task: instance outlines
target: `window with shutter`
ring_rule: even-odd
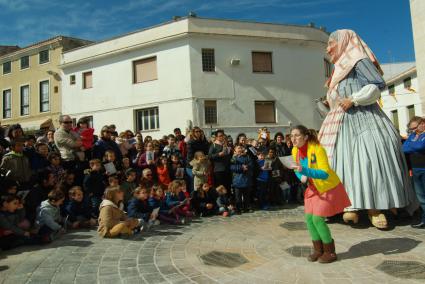
[[[149,81],[156,80],[158,79],[157,72],[157,60],[156,56],[154,57],[148,58],[135,61],[133,61],[133,83],[135,84]]]
[[[270,52],[252,52],[252,58],[253,72],[256,73],[271,73],[273,72],[272,67],[272,53]]]
[[[275,105],[275,101],[255,101],[255,117],[256,123],[276,123]]]

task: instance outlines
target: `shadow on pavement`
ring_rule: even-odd
[[[8,270],[9,268],[9,266],[5,265],[1,265],[0,267],[0,271]]]
[[[361,242],[357,244],[352,246],[347,252],[339,253],[338,258],[342,260],[351,259],[357,258],[365,256],[369,256],[381,253],[385,255],[399,254],[408,252],[418,246],[422,242],[409,238],[383,238],[379,239],[375,239]]]

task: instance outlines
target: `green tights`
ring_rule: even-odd
[[[332,242],[332,238],[330,230],[328,226],[325,221],[325,218],[311,214],[305,214],[306,224],[307,222],[307,227],[313,241],[316,241],[321,240],[323,243],[328,244]]]

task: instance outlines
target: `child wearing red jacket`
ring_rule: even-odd
[[[94,129],[89,127],[89,118],[87,117],[83,117],[78,120],[77,125],[73,130],[75,132],[79,135],[82,141],[82,147],[84,147],[84,151],[90,150],[93,146],[94,142]]]

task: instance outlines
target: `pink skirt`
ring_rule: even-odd
[[[333,216],[344,211],[345,208],[352,206],[348,196],[342,183],[339,184],[339,185],[332,189],[322,194],[319,193],[312,183],[310,184],[307,189],[304,196],[305,209],[305,213],[323,217],[328,217]]]

